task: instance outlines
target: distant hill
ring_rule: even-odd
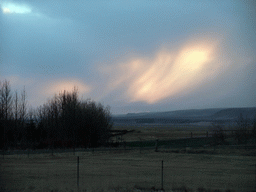
[[[253,108],[233,108],[223,109],[215,113],[213,116],[214,119],[234,119],[238,117],[241,113],[245,119],[246,118],[252,119],[256,117],[256,107]]]
[[[163,112],[148,114],[150,116],[167,117],[185,118],[186,117],[192,118],[193,117],[205,117],[213,115],[217,112],[221,110],[222,109],[192,109],[188,110],[180,110],[168,112]]]
[[[217,112],[221,110],[221,109],[216,108],[214,109],[197,109],[181,110],[162,112],[148,112],[134,113],[130,113],[123,115],[116,115],[116,117],[120,117],[133,118],[142,117],[146,118],[155,117],[192,117],[205,116],[209,116],[213,115]]]
[[[234,121],[238,118],[241,113],[245,119],[246,118],[252,119],[256,117],[256,107],[251,107],[253,108],[223,108],[201,109],[179,110],[174,111],[160,112],[154,112],[134,113],[130,113],[123,115],[119,115],[113,116],[113,120],[114,122],[125,123],[173,123],[177,122],[178,123],[187,122],[210,121],[217,121],[215,120],[222,121]]]

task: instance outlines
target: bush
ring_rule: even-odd
[[[214,135],[213,133],[214,143],[216,145],[224,144],[226,143],[225,140],[227,137],[223,130],[222,126],[220,125],[213,125],[213,129]]]
[[[241,113],[237,120],[238,129],[237,130],[235,133],[235,138],[237,142],[237,144],[242,144],[247,143],[247,142],[249,138],[248,130],[249,126],[249,122],[247,118],[243,118],[243,116]]]

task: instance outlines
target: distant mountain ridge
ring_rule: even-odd
[[[200,121],[199,120],[205,121],[222,120],[233,121],[235,120],[242,114],[244,118],[246,118],[251,119],[256,118],[256,107],[252,107],[250,108],[220,108],[200,109],[178,110],[174,111],[158,112],[150,112],[134,113],[130,113],[122,115],[114,116],[113,114],[113,120],[116,121],[125,121],[148,119],[154,119],[157,121],[163,121],[180,120]]]

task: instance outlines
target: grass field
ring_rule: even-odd
[[[175,129],[160,129],[149,127],[142,127],[135,132],[127,134],[127,141],[134,145],[138,144],[138,139],[134,140],[139,135],[144,141],[149,140],[148,145],[154,145],[153,139],[148,139],[152,136],[159,134],[158,138],[163,145],[159,148],[159,152],[154,152],[154,147],[147,149],[143,147],[141,151],[139,147],[132,150],[125,150],[122,148],[105,151],[95,150],[94,154],[92,151],[76,152],[75,155],[71,152],[59,153],[55,153],[52,157],[50,152],[42,154],[30,154],[28,159],[27,154],[7,155],[0,159],[1,170],[0,181],[1,191],[24,191],[39,192],[50,191],[54,192],[63,191],[148,191],[161,188],[161,162],[164,161],[163,184],[165,191],[212,191],[216,190],[225,191],[229,190],[234,191],[255,191],[256,183],[256,168],[255,164],[256,160],[256,152],[255,147],[244,149],[244,147],[212,147],[208,146],[202,147],[198,146],[194,147],[190,144],[205,141],[195,138],[192,143],[188,143],[187,140],[180,140],[168,141],[168,139],[176,139],[184,134],[190,135],[191,131],[200,133],[205,133],[207,129],[195,129],[189,128],[182,131]],[[77,155],[80,159],[79,168],[79,190],[77,186]],[[168,133],[173,136],[176,132],[177,137],[167,137]]]
[[[2,186],[5,186],[4,191],[77,191],[77,156],[80,157],[79,171],[80,179],[79,191],[125,191],[125,189],[149,189],[153,187],[157,189],[161,189],[161,160],[164,160],[164,189],[167,191],[184,186],[189,189],[195,191],[199,188],[210,189],[212,190],[217,189],[224,191],[228,189],[232,191],[253,191],[255,188],[255,167],[256,157],[248,156],[244,156],[224,155],[179,153],[161,152],[155,152],[152,150],[146,150],[141,153],[137,150],[129,151],[122,151],[96,152],[93,154],[90,152],[77,152],[75,156],[71,153],[56,154],[52,156],[49,154],[41,154],[31,155],[29,158],[25,155],[10,155],[0,160],[1,166],[1,176]]]

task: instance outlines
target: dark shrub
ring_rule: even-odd
[[[223,144],[227,143],[225,141],[226,137],[227,138],[226,134],[225,134],[223,129],[221,125],[213,125],[213,132],[214,132],[213,136],[214,140],[214,144],[218,145]]]

